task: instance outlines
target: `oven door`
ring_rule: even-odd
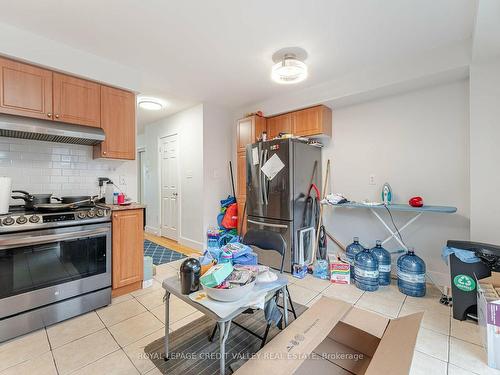
[[[29,310],[57,302],[111,286],[111,223],[106,223],[102,224],[77,226],[10,234],[0,236],[0,319]]]

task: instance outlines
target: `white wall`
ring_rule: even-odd
[[[500,59],[480,63],[476,63],[471,66],[470,83],[470,163],[471,170],[470,183],[471,194],[470,198],[471,212],[471,239],[476,241],[500,245],[500,202],[499,198],[500,184],[500,175],[499,171],[500,155]]]
[[[88,146],[0,137],[0,175],[11,177],[13,189],[26,190],[31,193],[52,193],[56,196],[73,195],[93,195],[98,193],[97,177],[109,177],[126,194],[134,200],[137,198],[137,184],[136,161],[128,161],[97,159],[92,159],[92,147]],[[22,204],[20,200],[12,200],[10,204]],[[120,185],[120,177],[124,178],[125,185]]]
[[[439,256],[447,239],[469,239],[469,229],[468,108],[468,80],[453,83],[423,89],[334,110],[333,119],[333,137],[323,150],[323,162],[331,158],[333,179],[333,191],[344,193],[352,200],[380,200],[380,190],[383,183],[388,181],[393,189],[395,203],[406,203],[411,196],[422,195],[426,204],[457,206],[459,211],[454,215],[436,214],[425,214],[402,234],[408,246],[413,246],[426,262],[429,271],[440,285],[449,285],[448,269]],[[377,239],[385,239],[387,232],[369,210],[351,210],[338,208],[334,210],[329,208],[326,215],[327,229],[344,244],[352,242],[352,236],[359,236],[363,244],[371,247]],[[401,226],[411,215],[393,212],[397,225]],[[399,249],[398,244],[393,239],[386,245],[389,250]],[[369,185],[369,177],[374,174],[376,185]]]
[[[203,166],[204,176],[203,180],[204,220],[204,228],[203,232],[204,234],[209,226],[217,226],[217,216],[220,211],[220,200],[232,194],[229,169],[229,160],[231,160],[232,142],[231,134],[235,127],[230,113],[225,109],[210,103],[204,103],[203,108]],[[233,173],[236,174],[236,166],[233,164]]]
[[[159,234],[161,221],[160,194],[160,181],[161,175],[159,167],[159,138],[173,134],[178,134],[179,166],[179,201],[181,213],[179,227],[179,242],[186,245],[200,250],[204,239],[202,210],[203,204],[203,104],[194,107],[177,113],[145,127],[144,135],[140,139],[139,147],[145,147],[146,153],[146,202],[147,206],[146,215],[147,230]]]

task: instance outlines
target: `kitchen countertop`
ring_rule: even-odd
[[[106,204],[104,205],[108,207],[113,211],[131,210],[136,209],[142,209],[146,208],[146,205],[134,202],[129,205],[110,205]]]

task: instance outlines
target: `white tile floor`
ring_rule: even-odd
[[[153,287],[113,299],[112,304],[104,308],[0,344],[0,375],[7,374],[23,375],[28,374],[140,374],[155,373],[156,369],[151,361],[144,357],[144,347],[163,336],[164,323],[163,292],[160,282],[163,278],[176,274],[180,262],[175,262],[160,266]],[[361,307],[389,317],[398,317],[418,311],[426,311],[418,337],[411,371],[411,375],[443,375],[500,374],[497,370],[486,367],[485,353],[482,347],[477,326],[469,322],[460,322],[452,319],[450,308],[438,304],[439,291],[431,289],[425,298],[413,298],[402,295],[394,284],[373,293],[360,291],[354,285],[337,285],[308,276],[301,280],[290,277],[290,293],[295,302],[309,306],[323,295],[344,300]],[[203,316],[192,307],[172,297],[171,306],[170,331],[176,330]]]

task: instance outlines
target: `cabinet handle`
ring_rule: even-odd
[[[103,153],[105,156],[107,152],[105,151],[103,151]]]
[[[50,119],[52,117],[52,113],[47,113],[47,115]]]
[[[57,118],[58,120],[59,116],[58,113],[57,115],[56,113],[55,118]]]

